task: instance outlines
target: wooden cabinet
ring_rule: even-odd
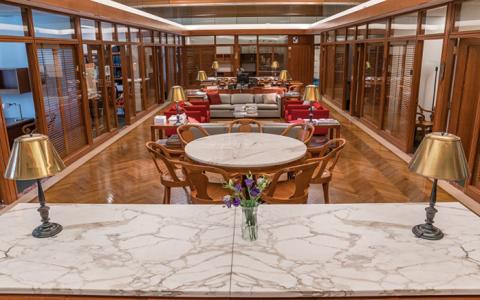
[[[19,94],[26,93],[31,91],[29,77],[28,68],[16,68],[12,69],[0,69],[0,94]]]

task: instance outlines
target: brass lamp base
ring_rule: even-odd
[[[429,240],[438,240],[442,239],[444,235],[442,231],[438,228],[430,224],[420,224],[413,227],[412,230],[413,233],[416,237]]]
[[[55,236],[63,230],[63,228],[60,224],[47,222],[39,226],[34,229],[32,233],[32,236],[36,238],[47,238]]]

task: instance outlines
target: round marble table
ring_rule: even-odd
[[[307,150],[305,144],[298,140],[292,138],[279,135],[260,133],[232,133],[228,134],[221,134],[204,137],[194,140],[186,145],[185,150],[187,157],[196,162],[221,168],[233,171],[253,171],[278,169],[293,162],[303,159]]]

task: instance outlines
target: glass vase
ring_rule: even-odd
[[[242,228],[241,226],[242,234],[242,239],[249,241],[253,241],[257,240],[258,236],[258,231],[257,214],[258,206],[253,206],[255,207],[242,207]]]

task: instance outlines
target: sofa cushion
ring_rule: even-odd
[[[264,103],[263,98],[263,94],[256,94],[255,93],[254,98],[255,103],[259,104],[263,104]]]
[[[221,102],[223,104],[231,104],[231,94],[222,94],[224,93],[220,94]]]
[[[210,104],[212,105],[221,104],[221,99],[219,94],[218,91],[210,91],[212,92],[207,92],[207,96]]]
[[[234,104],[240,104],[253,103],[254,97],[254,95],[252,94],[232,94],[231,99],[231,103]]]
[[[277,102],[277,94],[273,93],[269,93],[271,94],[263,94],[262,99],[263,97],[263,103],[268,104],[276,104]]]
[[[278,105],[276,104],[257,104],[257,108],[260,110],[276,110],[278,109]]]
[[[210,105],[210,109],[213,110],[233,110],[234,108],[234,106],[229,104],[219,104],[215,105]]]

